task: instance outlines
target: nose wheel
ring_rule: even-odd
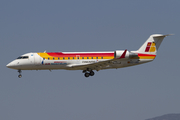
[[[23,76],[21,74],[17,76],[20,78]]]
[[[20,70],[18,70],[19,74],[18,77],[21,78],[22,77],[21,73],[23,72]]]

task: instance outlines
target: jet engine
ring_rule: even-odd
[[[126,51],[125,58],[128,58],[126,59],[131,58],[129,59],[133,58],[137,58],[138,56],[138,54],[137,53],[133,53],[133,52]],[[117,50],[115,51],[114,52],[114,58],[119,58],[123,55],[124,51],[125,50]]]

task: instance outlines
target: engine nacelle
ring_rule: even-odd
[[[125,50],[117,50],[115,51],[114,52],[114,58],[119,58],[123,55],[124,51]],[[129,58],[129,51],[126,51],[125,58]]]
[[[138,54],[127,51],[126,50],[125,58],[128,58],[126,59],[131,58],[129,59],[134,58],[138,57]],[[120,58],[123,54],[125,50],[118,50],[114,51],[114,58]]]

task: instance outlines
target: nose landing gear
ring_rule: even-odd
[[[23,71],[19,70],[18,69],[19,74],[18,77],[21,78],[22,77],[21,72]]]
[[[21,74],[17,76],[20,78],[23,76]]]

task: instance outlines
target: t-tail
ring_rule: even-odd
[[[147,40],[136,52],[138,55],[139,59],[142,59],[140,60],[144,59],[146,62],[150,60],[154,60],[157,54],[157,52],[163,40],[166,36],[173,35],[171,34],[164,35],[160,34],[154,34],[150,36]]]
[[[173,35],[171,34],[164,35],[160,34],[154,34],[150,36],[147,40],[139,49],[140,50],[137,50],[138,53],[151,54],[156,55],[157,51],[159,48],[161,43],[166,36]]]

